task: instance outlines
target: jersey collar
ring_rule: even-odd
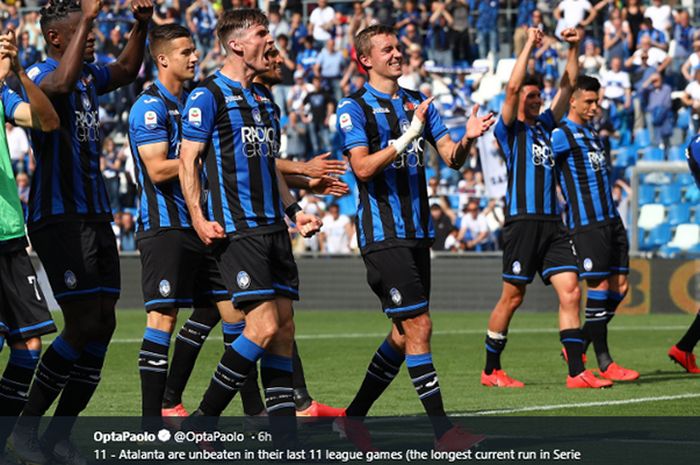
[[[182,102],[180,101],[172,94],[170,92],[159,79],[155,79],[155,84],[156,86],[164,97],[181,107],[182,106]]]
[[[373,87],[367,82],[364,84],[364,88],[371,93],[378,97],[382,99],[388,100],[392,100],[393,99],[391,95],[381,92]],[[401,88],[400,87],[398,93],[402,92],[401,91]],[[396,98],[400,100],[400,97]]]

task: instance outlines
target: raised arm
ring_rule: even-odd
[[[93,23],[100,10],[100,0],[81,0],[81,16],[77,28],[66,47],[56,69],[45,77],[40,84],[40,88],[50,97],[70,93],[74,88],[83,68],[84,51],[88,36],[93,27]],[[56,32],[49,28],[48,35],[48,42],[52,43],[56,36]]]
[[[109,65],[110,75],[110,89],[115,89],[130,83],[134,81],[143,62],[148,28],[148,24],[153,14],[153,4],[152,0],[131,0],[131,8],[135,21],[130,33],[129,38],[125,47],[120,54],[116,61]]]
[[[449,137],[442,137],[437,143],[437,149],[440,156],[448,166],[456,170],[460,169],[463,165],[475,141],[488,130],[495,121],[492,113],[479,117],[478,114],[479,104],[474,104],[470,117],[467,123],[465,135],[460,141],[456,143]]]
[[[556,122],[559,121],[564,115],[568,107],[570,98],[577,80],[579,69],[578,52],[581,35],[577,29],[573,28],[569,28],[561,32],[562,39],[569,44],[566,67],[560,83],[559,88],[552,102],[551,108]]]
[[[12,31],[0,36],[0,80],[4,80],[11,69],[19,79],[27,95],[28,102],[18,103],[14,110],[13,117],[16,125],[46,132],[56,130],[60,125],[60,120],[48,97],[27,76],[19,61],[17,48],[14,33]]]
[[[519,93],[526,75],[527,65],[529,59],[532,52],[536,46],[540,45],[543,39],[543,34],[538,28],[528,28],[527,35],[527,40],[523,49],[517,59],[506,87],[506,96],[501,111],[501,116],[506,126],[510,126],[516,120],[518,112]]]

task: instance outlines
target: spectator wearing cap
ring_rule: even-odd
[[[346,65],[346,60],[342,52],[336,50],[335,39],[329,39],[326,43],[324,49],[320,51],[316,58],[316,63],[314,67],[315,76],[320,76],[324,89],[334,94],[335,101],[339,101],[342,97],[342,91],[340,85],[343,73],[343,69]]]
[[[463,242],[465,250],[482,251],[489,241],[489,236],[490,232],[486,218],[479,210],[479,203],[475,200],[470,200],[463,210],[463,216],[461,217],[459,233],[457,237],[459,241]]]
[[[314,39],[310,36],[306,36],[302,42],[303,44],[303,49],[297,54],[296,59],[297,70],[303,71],[305,77],[309,77],[313,74],[314,68],[317,62],[318,51],[313,48],[314,44]]]
[[[313,90],[307,94],[304,100],[304,121],[309,129],[308,132],[312,148],[313,156],[331,150],[330,139],[329,117],[335,112],[335,106],[336,102],[333,98],[330,93],[323,88],[320,77],[316,76],[312,79]]]
[[[622,19],[622,12],[618,9],[612,9],[608,18],[603,25],[603,39],[604,57],[607,63],[611,62],[612,58],[617,57],[623,60],[629,57],[634,47],[632,31],[628,22]]]
[[[331,31],[333,30],[335,21],[335,12],[334,8],[328,5],[328,0],[318,0],[318,5],[311,13],[309,20],[310,31],[315,42],[315,48],[321,49],[328,40],[332,38]]]

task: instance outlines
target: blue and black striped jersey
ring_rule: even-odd
[[[157,81],[142,92],[130,110],[129,119],[129,140],[135,163],[135,172],[138,186],[139,204],[138,233],[140,238],[164,228],[191,228],[190,219],[178,178],[160,183],[153,183],[141,158],[139,148],[146,145],[163,142],[168,142],[168,159],[178,159],[182,128],[182,116],[186,95],[180,100],[169,92],[161,82]]]
[[[429,246],[434,238],[434,227],[429,211],[425,167],[424,149],[426,143],[435,144],[440,139],[449,135],[436,108],[432,104],[428,110],[426,123],[423,135],[416,139],[399,158],[371,180],[364,182],[358,179],[359,201],[356,225],[360,248],[363,253],[378,249],[399,246]],[[337,109],[337,124],[344,153],[350,157],[350,150],[356,147],[366,146],[370,155],[385,148],[407,130],[416,108],[425,97],[419,93],[400,88],[396,99],[367,85],[340,102]]]
[[[698,187],[700,188],[700,135],[697,135],[691,142],[686,149],[686,155],[689,167]]]
[[[598,134],[592,127],[577,124],[566,117],[552,133],[552,147],[562,192],[567,202],[567,227],[573,231],[606,224],[618,218],[618,213],[612,198],[610,172],[610,159]]]
[[[272,100],[272,96],[264,86],[255,83],[247,89],[218,71],[191,92],[187,100],[183,122],[183,139],[205,144],[204,161],[204,171],[209,184],[207,207],[209,220],[220,222],[228,235],[261,234],[285,229],[284,212],[277,183],[275,162],[280,146],[279,110]]]
[[[550,140],[551,134],[557,124],[551,110],[547,110],[538,117],[535,124],[531,126],[516,119],[508,127],[500,117],[495,127],[494,132],[501,153],[506,161],[508,177],[506,197],[506,222],[523,219],[561,220],[556,195],[556,184],[554,164]]]
[[[33,130],[31,134],[33,150],[37,165],[32,181],[29,201],[28,224],[29,229],[36,229],[50,222],[72,220],[109,221],[113,219],[107,192],[100,168],[102,142],[98,108],[98,95],[109,91],[110,77],[109,68],[92,64],[84,64],[81,76],[70,93],[53,97],[51,101],[60,119],[60,129],[49,133]],[[58,67],[58,61],[49,58],[28,68],[27,75],[38,85]]]

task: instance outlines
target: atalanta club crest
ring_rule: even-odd
[[[169,282],[169,281],[164,279],[160,281],[159,286],[159,293],[164,297],[168,297],[170,294],[171,290],[171,286]]]
[[[586,258],[583,263],[583,268],[584,266],[585,271],[591,271],[593,268],[593,263],[591,259],[590,258]]]
[[[71,289],[75,289],[77,286],[77,278],[75,274],[75,273],[70,270],[66,270],[64,274],[64,282],[67,288]]]
[[[512,270],[515,275],[519,275],[520,274],[522,270],[521,265],[519,261],[515,261],[512,266]]]
[[[399,290],[393,287],[390,291],[390,295],[392,302],[396,305],[400,305],[402,302],[402,296]]]
[[[237,276],[237,284],[240,289],[246,289],[250,286],[251,280],[251,279],[248,273],[244,271],[240,271]]]
[[[262,122],[262,118],[259,109],[255,108],[253,109],[252,110],[252,115],[254,120],[256,124],[261,124]]]
[[[81,93],[81,100],[83,108],[83,110],[88,111],[91,109],[91,102],[89,96],[85,93]]]

